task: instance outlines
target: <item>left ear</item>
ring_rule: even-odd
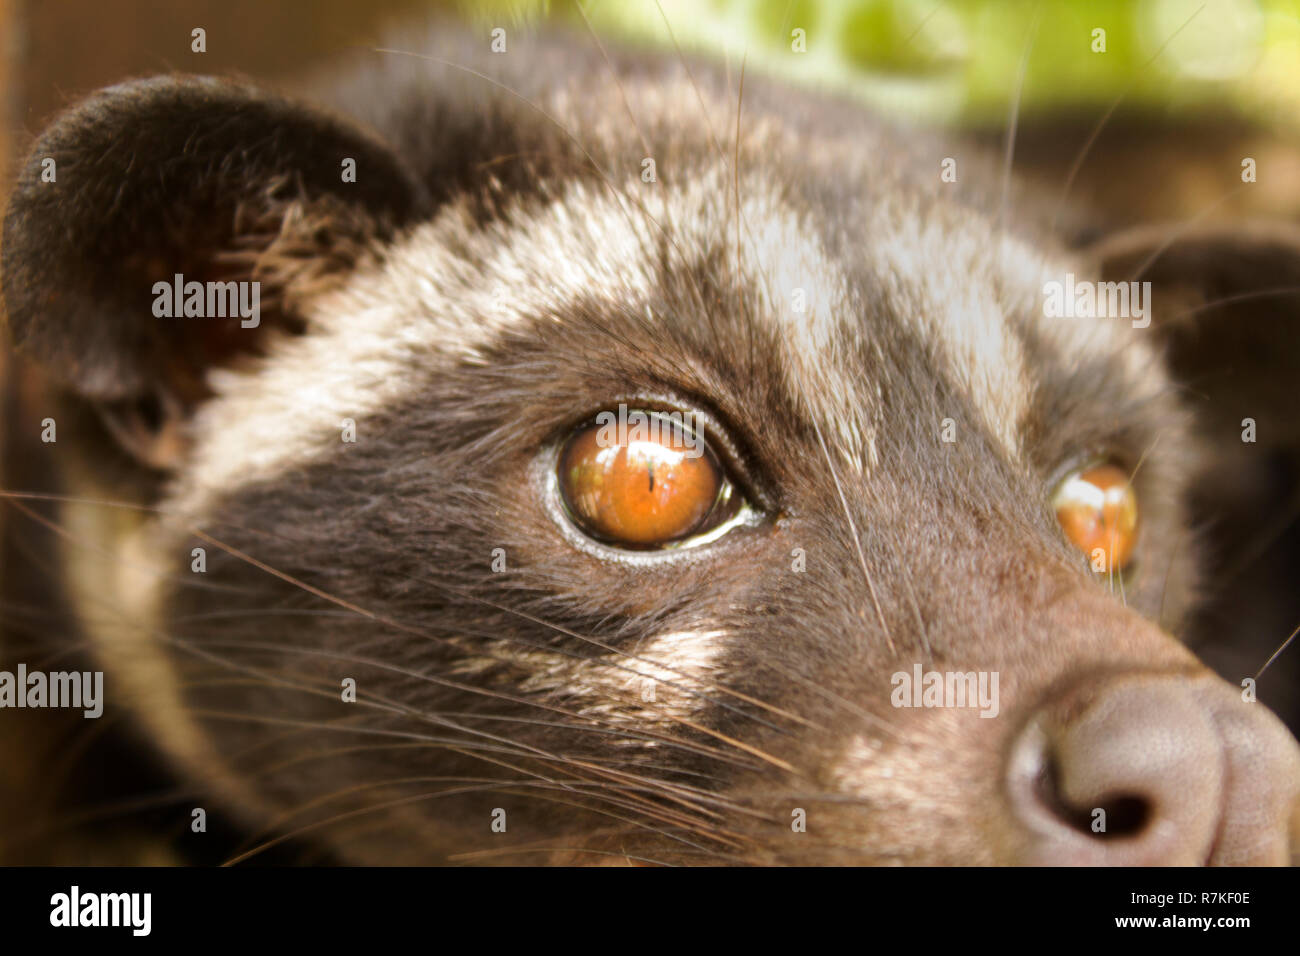
[[[430,213],[429,194],[392,148],[353,123],[239,82],[203,77],[167,76],[121,84],[98,92],[63,112],[37,139],[11,195],[3,227],[2,283],[7,328],[15,346],[60,384],[97,407],[113,435],[136,457],[155,468],[168,468],[177,459],[179,426],[207,396],[207,372],[262,350],[271,329],[298,331],[304,326],[294,306],[346,274],[396,232]],[[236,295],[242,310],[260,313],[248,323],[230,307]]]

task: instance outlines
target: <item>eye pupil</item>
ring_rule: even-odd
[[[1088,557],[1095,570],[1121,571],[1130,559],[1136,543],[1139,517],[1136,494],[1125,471],[1112,464],[1103,464],[1084,469],[1068,477],[1058,489],[1054,501],[1057,518],[1068,539]]]
[[[667,421],[656,421],[655,439],[629,438],[620,441],[598,426],[587,426],[568,440],[561,453],[558,472],[561,493],[569,513],[584,531],[596,538],[630,547],[647,548],[670,543],[695,533],[729,496],[730,488],[717,461],[695,434]]]

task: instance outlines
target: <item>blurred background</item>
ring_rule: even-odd
[[[658,0],[587,0],[581,8],[570,2],[440,3],[422,0],[0,0],[0,203],[28,142],[59,109],[97,88],[133,76],[172,71],[244,75],[273,86],[321,68],[335,58],[394,44],[400,25],[449,11],[489,29],[544,17],[571,22],[576,29],[724,56],[732,63],[854,96],[908,121],[954,125],[1000,150],[1015,119],[1015,173],[1070,198],[1113,225],[1259,215],[1300,218],[1300,0]],[[1196,650],[1234,682],[1257,669],[1300,620],[1300,416],[1277,411],[1274,444],[1206,481],[1200,493],[1215,546],[1209,604],[1188,638]],[[96,739],[75,719],[61,738],[13,711],[0,744],[0,862],[50,862],[55,833],[67,837],[68,862],[168,860],[167,849],[133,841],[132,833],[158,833],[141,792],[166,793],[173,784],[129,744]],[[0,504],[0,661],[11,662],[61,628],[56,578],[38,546],[50,532],[10,504]],[[41,377],[0,348],[0,489],[57,492],[39,444]],[[1300,729],[1300,647],[1294,647],[1260,681],[1260,697]],[[1256,409],[1233,391],[1205,388],[1193,397],[1224,430]],[[105,817],[123,822],[111,831],[131,852],[105,848],[99,858],[77,836],[78,826]],[[96,793],[93,807],[76,790],[83,779],[124,781],[118,792]],[[1231,384],[1217,355],[1195,359],[1191,372]],[[1251,189],[1236,188],[1242,156],[1256,158],[1261,178]],[[191,30],[206,30],[206,53],[191,51]],[[34,852],[30,837],[39,832],[43,852]]]

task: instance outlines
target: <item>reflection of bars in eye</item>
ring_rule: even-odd
[[[626,404],[620,403],[617,414],[611,410],[602,411],[594,418],[598,428],[596,443],[599,448],[624,447],[639,443],[655,445],[664,450],[680,451],[684,458],[698,458],[704,454],[704,442],[694,412],[675,410],[670,412],[634,410],[629,411]]]
[[[699,437],[685,427],[684,419],[656,418],[655,413],[640,413],[640,424],[654,428],[662,440],[634,440],[617,445],[617,419],[610,411],[599,425],[592,424],[576,432],[560,450],[557,462],[558,489],[567,514],[589,537],[626,547],[654,548],[724,528],[745,510],[743,497],[735,495],[718,460],[700,443],[697,457],[684,444]],[[634,429],[639,419],[627,416]]]
[[[1063,482],[1054,496],[1053,503],[1058,520],[1068,539],[1089,557],[1092,568],[1098,573],[1112,575],[1116,571],[1123,571],[1135,547],[1139,521],[1138,506],[1136,493],[1125,472],[1114,464],[1102,464],[1076,471]]]

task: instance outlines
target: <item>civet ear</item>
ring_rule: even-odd
[[[376,243],[429,211],[426,192],[389,148],[359,127],[241,83],[202,77],[168,76],[116,85],[92,95],[58,116],[37,140],[21,171],[3,222],[2,286],[9,333],[16,347],[63,385],[107,408],[124,436],[149,458],[150,434],[203,399],[206,370],[257,350],[268,329],[294,327],[294,299],[307,289],[348,271]],[[193,283],[237,283],[218,287],[201,316],[176,314],[174,289]],[[256,300],[259,315],[240,314],[230,293],[242,294],[245,313]]]
[[[1107,281],[1150,281],[1152,329],[1162,340],[1175,376],[1203,399],[1201,413],[1212,420],[1207,424],[1239,442],[1243,419],[1254,420],[1262,444],[1300,446],[1300,295],[1300,228],[1288,222],[1249,222],[1197,227],[1182,225],[1138,227],[1101,239],[1085,251]]]

